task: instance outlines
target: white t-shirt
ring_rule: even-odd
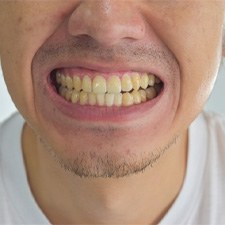
[[[201,113],[198,117],[191,125],[189,129],[189,142],[187,170],[183,186],[180,193],[172,206],[161,221],[159,225],[204,224],[211,224],[218,225],[225,224],[225,118],[212,113]],[[15,114],[0,126],[0,224],[50,224],[48,220],[38,206],[33,197],[28,184],[21,148],[21,135],[24,121],[19,114]]]

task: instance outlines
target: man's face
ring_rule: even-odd
[[[0,1],[0,50],[3,73],[12,98],[19,110],[42,140],[43,145],[51,150],[65,167],[82,176],[121,176],[140,171],[148,165],[153,163],[165,149],[172,145],[176,137],[184,133],[191,122],[201,110],[212,89],[221,59],[222,47],[222,36],[225,7],[225,1],[171,1],[132,0],[126,1],[111,0],[29,1],[4,1]],[[155,82],[152,74],[157,78]]]

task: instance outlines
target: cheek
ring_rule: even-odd
[[[162,14],[153,14],[153,17],[151,18],[152,24],[157,34],[174,54],[179,64],[181,73],[181,90],[180,99],[175,122],[175,127],[178,123],[187,127],[188,125],[202,109],[211,92],[217,75],[221,60],[222,44],[222,30],[224,18],[224,3],[206,2],[194,2],[186,7],[179,7],[185,5],[185,3],[180,2],[176,9],[167,11],[160,10]],[[202,21],[197,23],[196,21]]]
[[[40,47],[51,35],[61,23],[65,11],[66,13],[69,6],[68,2],[62,6],[62,1],[48,2],[41,2],[39,5],[38,1],[33,2],[27,1],[12,2],[2,3],[0,6],[4,6],[3,11],[5,10],[4,17],[4,25],[2,31],[3,34],[1,38],[1,61],[4,77],[11,96],[16,106],[25,117],[35,116],[35,99],[33,93],[33,83],[31,73],[31,68],[32,60],[36,52]],[[64,9],[63,13],[56,13],[58,8]]]

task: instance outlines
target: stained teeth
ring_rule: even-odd
[[[57,71],[56,76],[56,82],[59,84],[61,84],[61,73],[60,75],[59,71]]]
[[[70,90],[67,90],[65,95],[65,99],[68,101],[72,100],[71,99],[72,93],[74,91]]]
[[[104,77],[100,76],[96,76],[93,81],[93,92],[97,94],[102,94],[106,93],[106,81]]]
[[[81,91],[80,94],[80,104],[82,105],[86,105],[88,102],[88,93],[83,91]]]
[[[88,93],[92,92],[92,82],[89,76],[88,77],[87,75],[83,77],[82,84],[82,89],[83,91]]]
[[[149,78],[148,82],[149,86],[154,86],[155,82],[155,76],[151,74],[149,75],[148,76],[148,80]]]
[[[66,76],[61,73],[61,71],[56,71],[56,79],[58,91],[59,95],[66,99],[66,100],[75,104],[78,103],[81,105],[89,105],[94,106],[94,105],[111,107],[114,106],[129,106],[150,100],[154,99],[161,91],[163,87],[162,81],[154,75],[145,73],[141,74],[134,72],[130,74],[126,74],[120,79],[118,75],[110,76],[107,80],[102,76],[98,75],[94,77],[93,82],[88,75],[85,75],[82,80],[79,76]]]
[[[61,85],[64,87],[66,87],[66,77],[63,75],[61,75]]]
[[[106,105],[107,106],[109,107],[113,105],[114,101],[114,94],[108,93],[105,95],[105,99]]]
[[[140,87],[140,75],[138,73],[134,73],[134,75],[133,73],[131,77],[132,83],[132,85],[134,90],[138,90]]]
[[[119,77],[115,76],[112,76],[108,78],[107,83],[107,92],[110,93],[120,93],[121,91],[121,82]]]
[[[131,91],[133,87],[131,79],[129,75],[125,74],[122,78],[121,84],[122,88],[122,91],[127,92]]]
[[[122,102],[123,106],[128,106],[133,105],[134,101],[133,100],[133,95],[129,93],[124,93],[122,97]]]
[[[80,77],[76,76],[74,76],[73,79],[73,84],[74,88],[78,93],[82,88],[82,86]]]
[[[144,90],[140,90],[138,91],[140,94],[141,98],[141,102],[146,102],[147,98],[146,93]]]
[[[73,81],[71,77],[67,76],[65,81],[66,83],[67,88],[70,90],[74,89],[73,88]]]
[[[133,100],[135,104],[137,104],[141,103],[141,97],[140,93],[136,90],[135,89],[132,93],[133,97]]]
[[[80,97],[79,96],[80,93],[74,90],[72,93],[71,100],[72,103],[77,103],[78,102]]]
[[[157,93],[154,87],[150,87],[145,90],[147,99],[151,100],[152,99],[156,97]]]
[[[148,85],[148,80],[149,82],[148,78],[149,79],[147,74],[145,74],[141,76],[140,83],[141,88],[146,89]]]

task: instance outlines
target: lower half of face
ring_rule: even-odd
[[[93,1],[89,4],[84,2],[72,12],[75,3],[69,2],[64,6],[59,2],[53,6],[58,8],[57,13],[49,7],[44,7],[47,12],[42,15],[31,16],[37,11],[28,3],[17,6],[18,18],[22,18],[16,28],[21,28],[20,36],[15,39],[11,33],[10,38],[4,39],[1,55],[5,78],[14,101],[21,112],[41,138],[44,148],[49,149],[64,167],[81,176],[123,176],[141,171],[146,167],[153,164],[166,149],[173,144],[175,139],[186,130],[192,121],[202,109],[212,89],[221,59],[222,39],[222,29],[224,9],[219,3],[195,3],[193,7],[186,1],[175,6],[171,3],[139,3],[132,1],[128,8],[126,4],[119,4],[120,9],[126,6],[127,14],[123,10],[119,10],[116,1],[111,1],[112,6],[104,20],[97,16],[95,22],[88,17],[82,18],[86,11],[100,10],[97,15],[102,15],[104,8],[95,6],[97,2]],[[4,30],[7,38],[15,25],[11,22]],[[27,5],[26,16],[18,14]],[[117,29],[125,24],[123,31]],[[202,22],[196,23],[196,16]],[[110,17],[111,13],[118,16]],[[108,24],[113,24],[109,30]],[[40,2],[37,7],[42,7]]]

